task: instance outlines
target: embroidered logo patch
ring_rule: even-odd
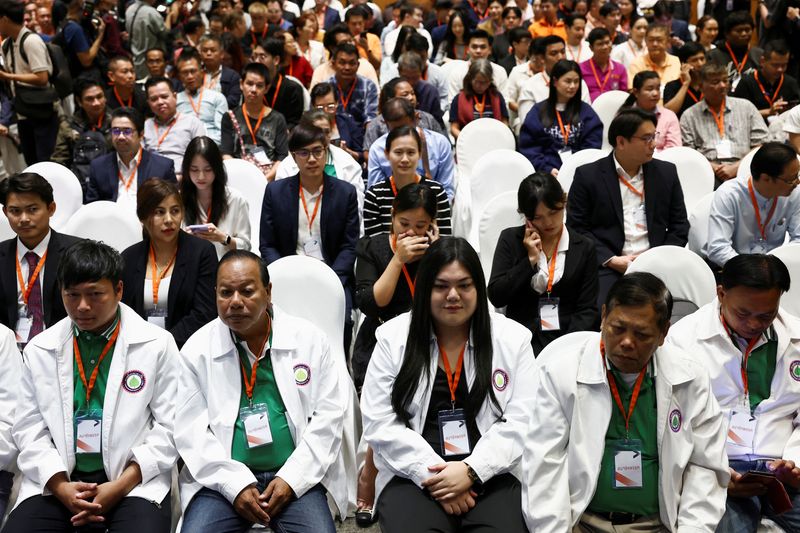
[[[303,386],[309,383],[311,378],[311,374],[310,367],[305,364],[299,364],[294,366],[293,370],[294,372],[294,377],[297,385]]]
[[[800,360],[796,360],[791,363],[790,368],[790,374],[792,378],[796,381],[800,381]]]
[[[682,424],[682,416],[680,410],[676,409],[670,412],[669,419],[669,425],[671,430],[676,433],[681,430]]]
[[[493,379],[492,377],[493,384],[496,390],[500,391],[504,391],[508,385],[509,380],[508,374],[504,370],[500,369],[496,369],[493,374]]]
[[[122,382],[123,388],[130,393],[138,393],[143,389],[146,383],[145,375],[140,371],[136,370],[132,370],[125,373]]]

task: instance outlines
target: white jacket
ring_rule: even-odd
[[[373,450],[376,465],[379,471],[376,483],[376,502],[384,487],[394,475],[409,479],[419,486],[433,475],[427,467],[444,462],[438,452],[432,449],[421,434],[428,409],[432,387],[438,363],[438,351],[434,337],[430,338],[432,354],[427,388],[423,376],[408,409],[411,416],[410,429],[402,423],[393,410],[391,403],[392,386],[403,362],[411,314],[405,313],[389,321],[376,330],[377,343],[368,368],[362,393],[362,414],[364,426],[364,437]],[[492,313],[491,322],[493,357],[492,366],[493,370],[492,381],[496,397],[502,410],[502,415],[498,414],[487,397],[477,416],[476,422],[482,436],[473,446],[472,452],[465,460],[484,482],[497,475],[509,472],[522,482],[521,460],[529,419],[533,392],[535,360],[530,343],[531,333],[523,326],[501,315]],[[463,373],[470,389],[475,379],[474,352],[470,346],[465,355]]]
[[[171,470],[178,459],[172,436],[178,375],[178,351],[172,336],[163,329],[148,323],[126,305],[119,303],[121,311],[120,331],[112,355],[103,407],[102,434],[102,455],[105,472],[109,480],[116,480],[129,462],[135,461],[141,469],[142,482],[127,495],[160,503],[170,490]],[[73,364],[73,322],[66,317],[31,340],[24,351],[22,381],[13,430],[13,436],[20,450],[18,465],[23,477],[17,504],[31,496],[50,493],[45,486],[51,477],[60,472],[71,473],[76,466],[75,455],[73,413]],[[144,384],[138,390],[127,387],[126,380],[131,374],[142,378]]]
[[[599,347],[600,333],[572,333],[557,341],[558,345],[542,352],[537,360],[539,381],[533,407],[532,424],[524,461],[527,478],[523,485],[523,503],[528,528],[538,533],[570,531],[588,506],[596,490],[604,448],[605,437],[614,407]],[[671,532],[713,532],[724,512],[729,473],[725,450],[725,422],[710,389],[707,373],[686,354],[673,347],[663,346],[654,355],[655,383],[657,399],[659,465],[659,502],[661,523]]]
[[[800,463],[800,368],[800,319],[781,310],[773,323],[778,340],[775,372],[771,385],[771,394],[758,405],[755,412],[758,421],[753,442],[755,455],[772,458],[784,458]],[[733,407],[741,405],[744,395],[741,373],[742,353],[733,343],[721,323],[719,303],[717,299],[682,319],[671,328],[667,342],[679,347],[684,351],[694,355],[694,359],[706,367],[710,375],[713,392],[727,420]]]
[[[17,347],[16,340],[14,332],[0,324],[0,375],[0,470],[8,470],[17,456],[18,451],[12,436],[12,428],[14,415],[18,400],[18,393],[22,363],[22,358]]]
[[[275,380],[286,408],[287,420],[296,448],[287,461],[277,473],[299,497],[321,482],[335,502],[342,517],[347,511],[347,478],[340,453],[347,388],[331,377],[338,375],[325,334],[308,321],[288,315],[273,305],[274,311],[271,356]],[[227,326],[218,318],[204,326],[191,337],[181,350],[181,375],[178,390],[179,403],[176,409],[175,440],[179,452],[186,464],[180,475],[181,504],[184,511],[195,494],[204,487],[218,492],[231,502],[247,486],[256,482],[255,476],[246,465],[231,458],[234,427],[238,415],[241,395],[241,370],[239,356]],[[299,378],[301,369],[308,380]]]

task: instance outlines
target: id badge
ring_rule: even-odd
[[[556,331],[560,330],[559,311],[559,298],[539,298],[539,313],[542,331]]]
[[[564,163],[572,156],[572,152],[570,149],[566,148],[559,151],[559,155],[562,162],[563,163]]]
[[[438,419],[440,434],[440,438],[442,445],[442,457],[470,454],[471,450],[465,413],[463,409],[444,410],[438,413]]]
[[[162,329],[166,329],[167,309],[162,309],[157,308],[147,311],[147,321],[152,324],[156,325]]]
[[[717,142],[715,146],[716,151],[718,160],[725,159],[733,159],[732,150],[732,144],[730,140],[726,139],[722,139]]]
[[[643,487],[642,444],[640,440],[631,439],[627,440],[617,441],[614,445],[614,468],[613,489],[631,489]]]
[[[101,453],[102,432],[102,412],[97,410],[79,411],[75,416],[75,442],[76,454],[97,454]]]
[[[727,442],[729,450],[738,452],[733,455],[741,455],[741,450],[743,449],[752,454],[753,443],[757,420],[747,408],[739,407],[732,410],[729,425],[727,437]]]
[[[751,253],[758,254],[766,254],[768,250],[767,248],[767,244],[764,240],[759,238],[754,244],[752,248]]]
[[[269,423],[268,406],[263,403],[255,404],[251,407],[244,407],[240,409],[239,415],[243,422],[249,449],[266,445],[271,444],[273,440]]]
[[[25,316],[20,316],[17,322],[15,330],[16,342],[20,344],[24,344],[28,342],[33,323],[33,317]]]
[[[640,204],[636,209],[634,213],[634,223],[637,230],[642,231],[647,231],[646,213],[644,204]]]
[[[323,260],[321,249],[321,244],[319,239],[314,237],[310,237],[307,241],[304,242],[303,247],[305,255],[311,257]]]
[[[262,146],[256,146],[252,151],[253,156],[259,164],[268,164],[272,163],[272,162],[264,150]]]

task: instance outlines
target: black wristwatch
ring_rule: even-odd
[[[224,243],[225,246],[229,246],[231,242],[231,236],[232,235],[228,234]]]
[[[469,478],[473,485],[472,487],[475,492],[479,494],[483,492],[483,484],[481,480],[473,468],[468,464],[467,465],[468,468],[467,473]]]

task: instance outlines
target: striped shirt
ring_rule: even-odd
[[[391,229],[391,216],[392,204],[395,196],[388,178],[369,188],[365,194],[363,215],[365,235],[371,237],[384,233],[389,233]],[[440,184],[432,180],[421,178],[420,183],[424,183],[435,193],[437,200],[437,213],[436,222],[441,235],[451,235],[451,209],[447,195]]]

